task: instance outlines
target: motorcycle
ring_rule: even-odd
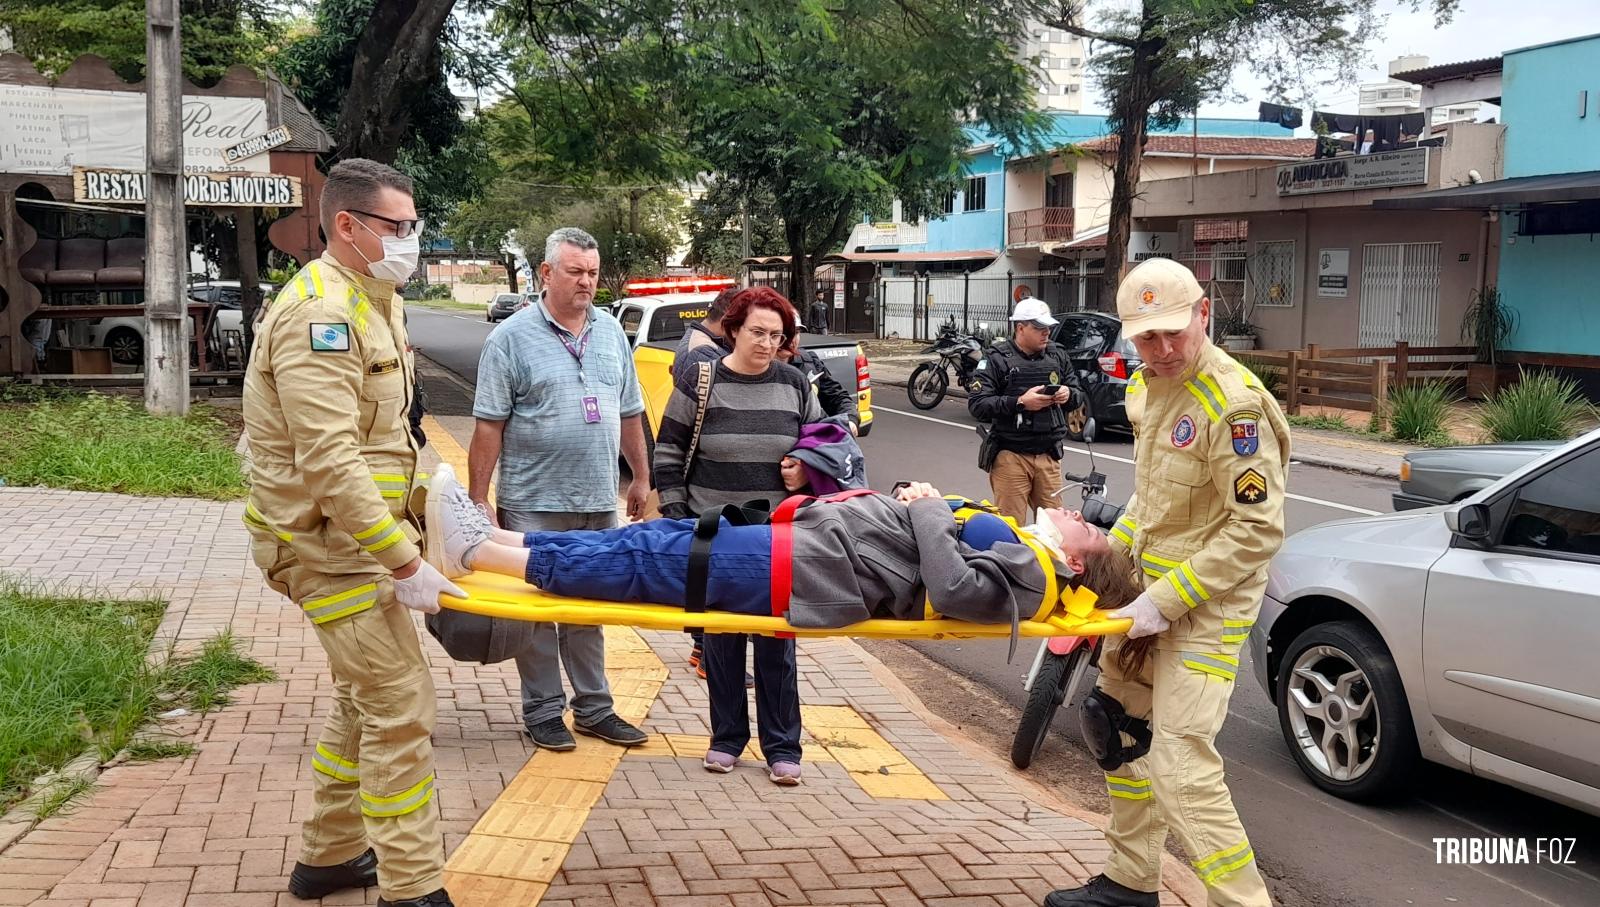
[[[966,386],[983,357],[983,346],[977,337],[959,330],[952,319],[942,324],[938,340],[923,350],[923,354],[937,354],[938,359],[922,363],[911,374],[907,382],[907,393],[912,406],[922,410],[932,410],[942,401],[950,385],[952,370],[960,386]]]
[[[1011,760],[1018,769],[1027,769],[1042,749],[1056,714],[1064,703],[1073,701],[1091,666],[1097,666],[1103,637],[1051,637],[1042,642],[1024,682],[1028,697],[1011,747]],[[1090,447],[1090,472],[1082,476],[1064,472],[1067,483],[1052,496],[1057,498],[1075,483],[1080,487],[1082,502],[1080,511],[1086,521],[1108,531],[1122,515],[1124,508],[1105,499],[1107,480],[1096,468]],[[1083,425],[1083,440],[1092,443],[1096,428],[1091,416]]]

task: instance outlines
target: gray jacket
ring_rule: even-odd
[[[942,616],[982,624],[1008,624],[1037,610],[1047,579],[1034,551],[1023,544],[1001,543],[981,552],[958,541],[956,521],[946,500],[920,499],[906,506],[885,495],[869,495],[832,503],[814,503],[799,509],[793,522],[793,576],[788,622],[799,628],[836,628],[871,618],[922,620],[925,600]]]

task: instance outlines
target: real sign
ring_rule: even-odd
[[[1176,232],[1155,232],[1131,231],[1126,249],[1133,261],[1137,262],[1155,258],[1172,258],[1178,245]]]
[[[1349,274],[1349,249],[1321,249],[1318,256],[1318,285],[1317,296],[1327,298],[1343,298],[1348,296]]]
[[[291,133],[287,126],[279,126],[265,133],[224,149],[223,156],[226,163],[230,165],[288,143],[291,139]]]
[[[1428,149],[1424,147],[1392,152],[1347,156],[1282,165],[1277,170],[1277,189],[1280,197],[1327,192],[1427,184]]]
[[[301,184],[297,177],[268,173],[191,173],[184,176],[185,204],[203,207],[272,207],[297,208],[303,204]],[[73,169],[74,199],[81,202],[111,202],[143,204],[147,197],[147,178],[145,172],[77,167]]]

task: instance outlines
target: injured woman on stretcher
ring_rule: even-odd
[[[980,624],[1015,624],[1038,613],[1050,589],[1057,597],[1084,584],[1099,596],[1098,607],[1107,611],[1130,603],[1140,592],[1126,559],[1112,552],[1103,534],[1071,509],[1039,509],[1040,523],[1018,533],[1005,519],[944,498],[930,485],[915,482],[889,495],[860,491],[800,504],[796,498],[777,509],[768,525],[737,525],[723,517],[709,541],[709,556],[694,557],[696,520],[655,519],[606,530],[516,532],[495,528],[444,464],[432,477],[428,512],[428,558],[449,578],[479,571],[519,578],[548,593],[569,598],[668,605],[784,618],[793,628],[839,628],[873,618],[914,621],[938,616]],[[690,566],[698,558],[700,577]]]

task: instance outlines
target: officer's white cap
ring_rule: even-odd
[[[1038,298],[1029,297],[1023,299],[1017,303],[1009,320],[1013,322],[1033,322],[1047,326],[1056,326],[1059,322],[1051,315],[1048,305]]]
[[[1141,263],[1128,272],[1119,286],[1117,294],[1117,309],[1124,337],[1149,331],[1177,331],[1189,326],[1195,304],[1203,297],[1204,292],[1193,274],[1185,265],[1167,258],[1151,258]]]

